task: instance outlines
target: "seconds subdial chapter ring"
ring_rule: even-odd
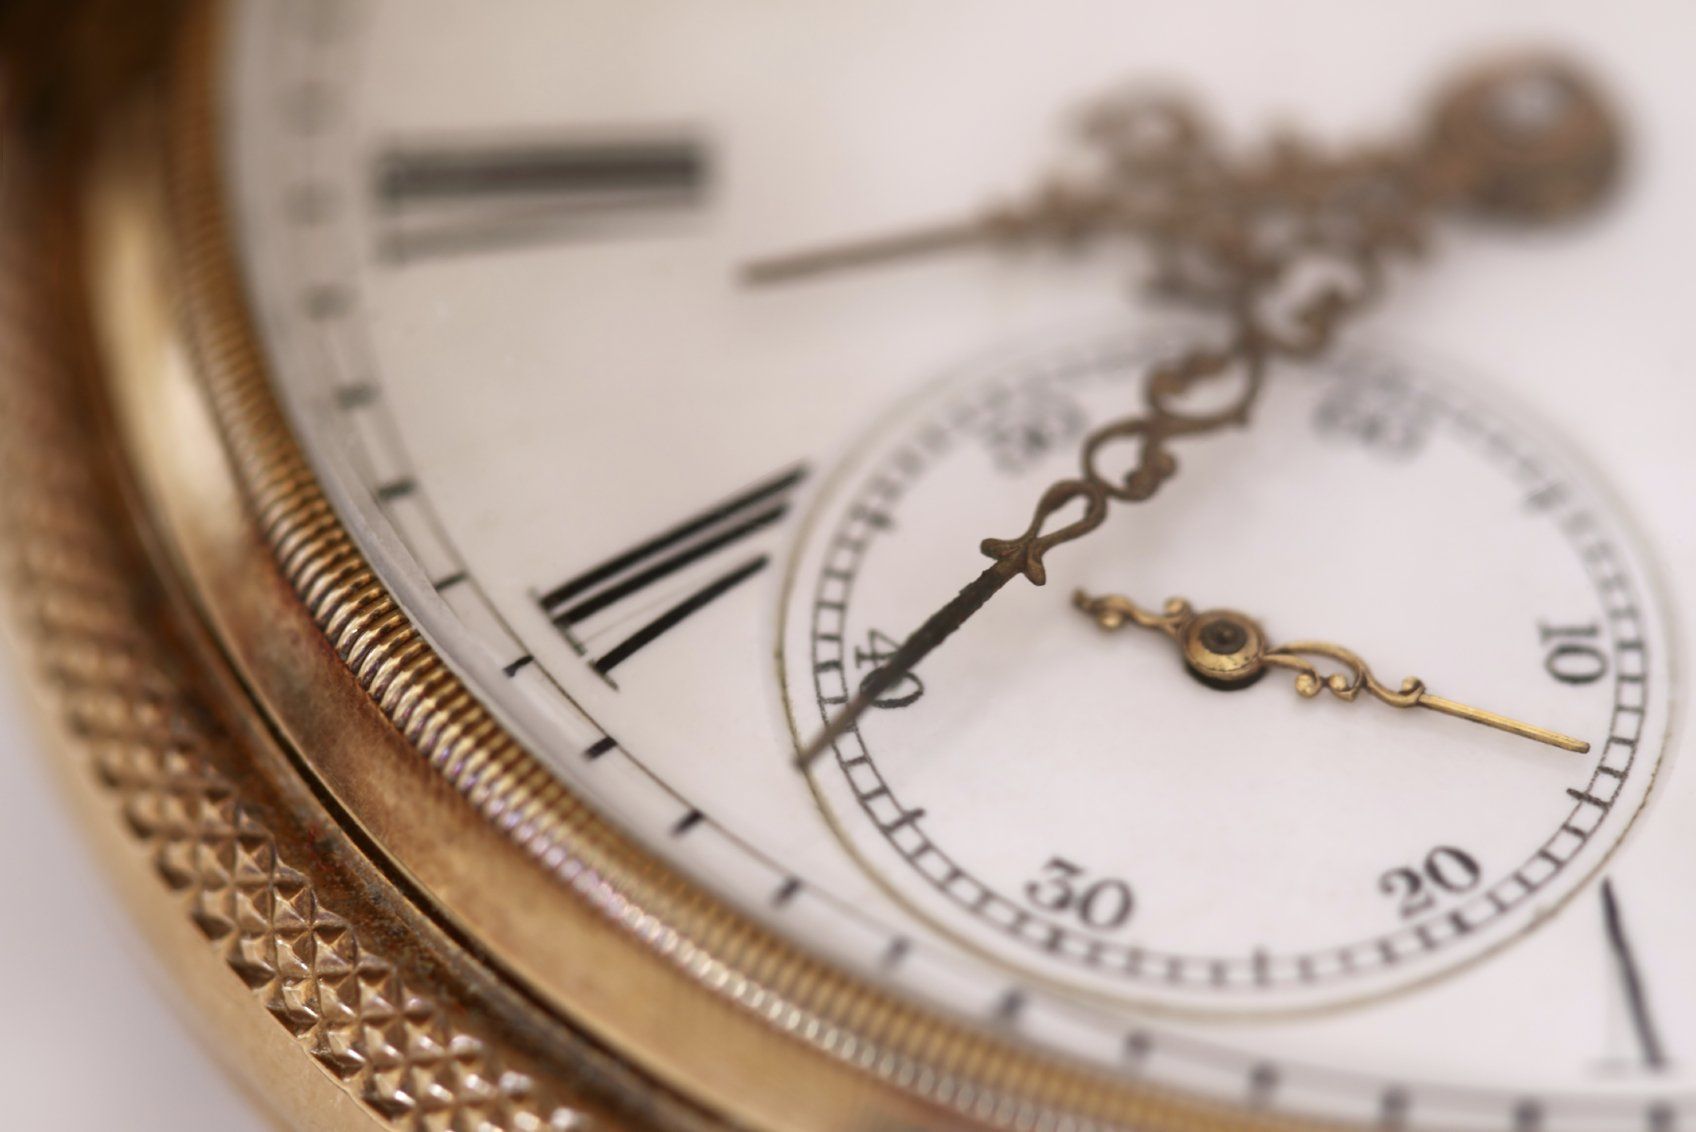
[[[1199,681],[1173,680],[1168,651],[1124,648],[1079,616],[1040,599],[985,611],[980,649],[947,649],[881,692],[861,723],[809,777],[840,838],[885,888],[954,937],[1043,979],[1162,1006],[1225,1012],[1300,1009],[1379,993],[1453,969],[1519,935],[1580,884],[1628,828],[1652,781],[1666,719],[1652,704],[1664,677],[1660,617],[1632,540],[1553,444],[1407,359],[1360,352],[1271,386],[1260,439],[1196,447],[1187,473],[1201,502],[1174,495],[1149,505],[1138,528],[1081,547],[1072,577],[1247,594],[1252,604],[1359,641],[1368,655],[1400,654],[1486,703],[1514,704],[1547,728],[1465,708],[1488,727],[1461,728],[1434,712],[1314,712],[1294,696],[1223,697]],[[829,715],[897,646],[886,633],[957,560],[948,541],[1003,508],[1006,482],[1045,476],[1081,429],[1157,363],[1160,343],[1112,334],[1073,345],[1040,348],[960,377],[909,425],[877,439],[821,516],[798,564],[785,635],[785,674],[798,730]],[[1393,492],[1404,504],[1375,510],[1359,502]],[[1594,750],[1573,735],[1606,735]],[[1243,486],[1243,463],[1263,470]]]

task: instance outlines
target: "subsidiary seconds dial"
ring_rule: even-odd
[[[1042,980],[1173,1008],[1234,1011],[1301,1009],[1394,990],[1488,955],[1534,927],[1604,862],[1648,796],[1666,736],[1667,639],[1650,572],[1619,508],[1563,442],[1488,395],[1474,375],[1376,349],[1275,374],[1252,428],[1186,448],[1183,480],[1056,566],[1047,589],[983,613],[983,624],[894,685],[809,773],[822,810],[842,841],[891,894],[955,939]],[[1019,527],[1030,498],[1074,461],[1078,438],[1131,402],[1170,344],[1101,329],[974,363],[891,416],[842,471],[812,519],[786,597],[783,673],[796,732],[815,732],[881,662],[949,580],[970,575],[981,532]],[[1153,611],[1170,595],[1251,611],[1268,646],[1305,636],[1349,645],[1291,658],[1227,694],[1192,677],[1153,634],[1106,634],[1072,603],[1073,588],[1132,594]],[[1467,724],[1424,690],[1532,723],[1517,735]],[[1363,656],[1379,671],[1383,703],[1372,702]]]

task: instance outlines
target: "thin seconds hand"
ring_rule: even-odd
[[[955,597],[929,617],[902,642],[886,662],[869,674],[853,697],[849,698],[818,735],[800,752],[797,761],[802,768],[808,767],[850,729],[870,706],[985,605],[1019,571],[1004,560],[995,562],[959,591]]]

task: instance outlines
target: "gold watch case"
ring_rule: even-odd
[[[245,308],[219,184],[217,72],[224,6],[198,0],[187,4],[25,5],[0,26],[16,48],[5,107],[0,252],[0,549],[13,633],[60,770],[131,911],[142,920],[216,1044],[282,1122],[321,1129],[811,1128],[1258,1129],[1314,1127],[1284,1117],[1205,1104],[1065,1062],[901,1001],[797,950],[686,881],[589,810],[504,731],[426,643],[359,553],[316,482],[275,401]],[[21,30],[50,37],[61,53],[29,67]]]

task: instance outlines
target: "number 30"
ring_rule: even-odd
[[[1053,857],[1043,866],[1043,876],[1025,885],[1025,894],[1032,904],[1047,911],[1072,914],[1087,927],[1104,932],[1124,926],[1130,919],[1135,904],[1131,887],[1123,880],[1090,878],[1082,867],[1061,858]]]

